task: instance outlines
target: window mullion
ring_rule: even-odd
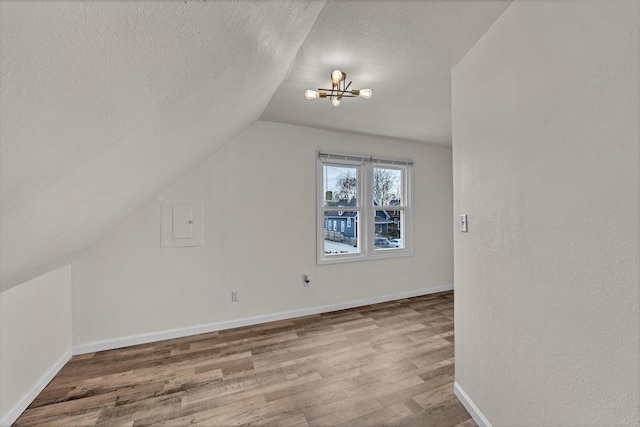
[[[362,169],[363,169],[362,191],[363,191],[362,201],[363,213],[363,229],[366,230],[363,234],[364,239],[366,240],[363,245],[367,255],[372,254],[374,250],[375,222],[374,218],[375,212],[373,208],[372,185],[372,180],[373,176],[372,172],[373,168],[371,164],[365,164]]]

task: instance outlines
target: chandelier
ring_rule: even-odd
[[[337,107],[341,104],[342,98],[351,97],[359,97],[367,99],[371,97],[372,93],[371,89],[356,89],[348,90],[352,82],[346,83],[346,74],[339,70],[336,70],[331,73],[331,89],[318,88],[318,91],[308,90],[305,93],[305,97],[308,99],[325,98],[329,98],[333,106]]]

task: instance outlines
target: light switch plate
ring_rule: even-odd
[[[468,227],[467,214],[463,214],[461,215],[460,216],[460,231],[463,232],[468,232]]]

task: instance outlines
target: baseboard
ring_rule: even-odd
[[[31,388],[14,406],[11,410],[0,419],[0,427],[8,427],[17,420],[17,419],[26,409],[53,378],[72,357],[72,350],[68,349],[47,371],[43,373],[37,381],[33,384]]]
[[[368,305],[378,303],[454,290],[452,284],[443,286],[420,290],[405,292],[335,304],[296,310],[226,321],[156,332],[103,340],[72,346],[73,355],[83,354],[164,340],[217,331],[287,319]]]
[[[479,427],[492,427],[491,423],[487,419],[484,415],[457,382],[454,382],[454,393],[472,417]]]

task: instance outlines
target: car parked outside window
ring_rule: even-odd
[[[402,243],[402,239],[396,238],[398,239],[390,239],[389,242],[390,246],[388,247],[397,248],[401,248],[403,247]]]
[[[378,248],[386,248],[390,247],[390,243],[388,239],[384,237],[375,237],[375,247]]]

